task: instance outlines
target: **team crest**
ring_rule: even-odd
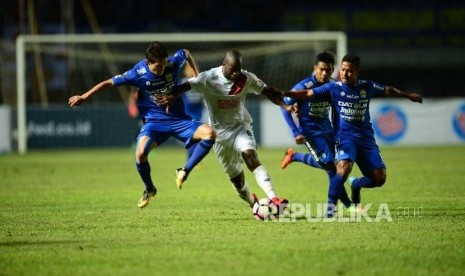
[[[149,86],[150,86],[151,82],[150,84],[150,81],[146,81],[146,85]]]
[[[341,93],[341,96],[345,96],[345,92],[343,90]]]
[[[173,77],[172,74],[167,74],[165,78],[168,82],[169,82],[173,81]]]
[[[365,90],[361,90],[360,93],[361,98],[366,98],[366,91]]]

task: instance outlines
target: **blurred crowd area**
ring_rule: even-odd
[[[95,0],[7,0],[2,2],[0,25],[2,71],[0,77],[0,103],[14,103],[15,84],[11,81],[15,75],[15,55],[14,42],[18,34],[91,33],[95,32],[112,33],[233,32],[278,32],[301,31],[344,31],[348,38],[348,50],[359,54],[362,58],[363,78],[372,79],[408,90],[420,91],[425,97],[451,97],[464,95],[465,87],[459,80],[465,69],[465,1],[414,0],[396,1],[303,1],[247,0],[225,1],[201,0],[139,1],[127,0],[99,1]]]

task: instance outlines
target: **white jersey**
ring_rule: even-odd
[[[256,75],[243,69],[241,73],[235,81],[229,80],[225,78],[222,72],[223,65],[200,73],[197,77],[190,78],[191,90],[202,94],[205,106],[209,114],[209,123],[217,132],[219,137],[224,132],[251,123],[251,117],[244,105],[248,93],[260,94],[266,86]],[[224,139],[228,137],[220,137]]]

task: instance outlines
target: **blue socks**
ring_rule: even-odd
[[[334,172],[332,177],[330,173],[328,173],[330,180],[328,194],[328,203],[336,205],[339,197],[340,187],[342,186],[343,188],[344,181],[342,176]]]
[[[316,168],[320,168],[321,170],[321,166],[316,162],[311,154],[306,154],[297,152],[295,153],[294,153],[292,157],[292,161],[296,162],[300,162]]]
[[[188,173],[208,154],[211,148],[215,142],[215,140],[201,140],[201,141],[194,146],[195,145],[191,146],[194,147],[192,154],[187,161],[187,162],[184,167],[184,170]]]
[[[344,207],[349,208],[352,203],[352,202],[349,197],[345,188],[344,185],[341,185],[340,187],[338,196],[342,203],[343,203]]]
[[[142,180],[145,186],[146,190],[151,191],[157,191],[152,181],[151,176],[151,170],[150,166],[148,162],[144,162],[139,164],[136,163],[136,166]]]
[[[370,178],[366,177],[360,177],[362,178],[357,178],[352,181],[351,186],[352,187],[356,189],[365,188],[373,188],[378,187]]]
[[[193,154],[193,153],[195,150],[198,144],[197,142],[196,144],[194,144],[190,147],[187,149],[187,159],[189,159]]]

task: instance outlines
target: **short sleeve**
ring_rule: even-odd
[[[247,78],[250,78],[250,85],[248,90],[247,91],[247,92],[257,94],[261,94],[261,93],[266,86],[266,84],[254,74],[250,72],[247,72]]]
[[[369,84],[370,90],[374,91],[373,92],[373,96],[384,96],[386,93],[386,86],[373,81],[369,81],[368,86]]]
[[[312,90],[315,96],[315,98],[319,99],[324,98],[328,98],[331,94],[331,86],[335,85],[333,84],[335,83],[327,83],[323,85],[315,88],[312,88]]]
[[[136,69],[135,67],[131,69],[120,75],[117,75],[112,78],[113,82],[115,86],[126,85],[128,85],[135,86],[136,82],[136,78],[138,74],[136,73]]]

